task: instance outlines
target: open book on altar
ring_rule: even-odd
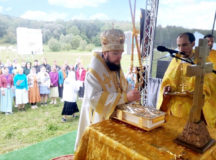
[[[156,108],[150,108],[142,106],[138,104],[126,104],[122,105],[118,105],[116,109],[112,115],[112,119],[113,118],[126,123],[142,129],[148,131],[158,127],[165,123],[165,112],[160,111],[155,109]]]

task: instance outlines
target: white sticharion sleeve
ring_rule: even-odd
[[[127,103],[127,97],[126,92],[122,92],[122,93],[115,91],[117,90],[109,91],[108,90],[103,82],[97,73],[92,69],[91,68],[89,72],[88,72],[85,84],[86,86],[86,90],[88,90],[88,96],[85,98],[89,98],[90,103],[93,110],[102,116],[103,116],[104,119],[108,119],[114,110],[117,105]]]

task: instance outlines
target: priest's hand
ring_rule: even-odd
[[[127,96],[128,102],[136,101],[140,99],[140,92],[136,89],[132,90],[127,93]]]
[[[163,101],[160,107],[160,111],[161,110],[165,112],[169,109],[168,108],[167,106],[170,100],[171,96],[169,94],[171,91],[171,87],[169,86],[165,86],[164,88],[163,97]]]
[[[170,91],[171,93],[171,87],[169,86],[165,86],[164,89],[163,96],[165,97],[170,96],[169,93]]]

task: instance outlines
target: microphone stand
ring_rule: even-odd
[[[184,61],[190,64],[195,64],[191,59],[187,60],[188,59],[181,58],[173,54],[174,53],[169,51],[171,57]],[[212,70],[213,73],[216,74],[216,70]]]
[[[191,59],[189,60],[182,58],[178,57],[171,52],[169,52],[171,57],[184,61],[191,64],[195,64]]]

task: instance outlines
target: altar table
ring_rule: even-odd
[[[82,138],[79,146],[75,154],[75,160],[216,160],[216,145],[213,146],[204,153],[202,154],[194,152],[182,146],[175,143],[174,140],[181,132],[186,122],[185,120],[170,116],[166,118],[167,122],[163,126],[148,132],[130,126],[122,123],[117,122],[113,120],[108,120],[95,124],[94,124],[87,128]],[[208,128],[209,132],[212,138],[216,139],[216,129]]]

